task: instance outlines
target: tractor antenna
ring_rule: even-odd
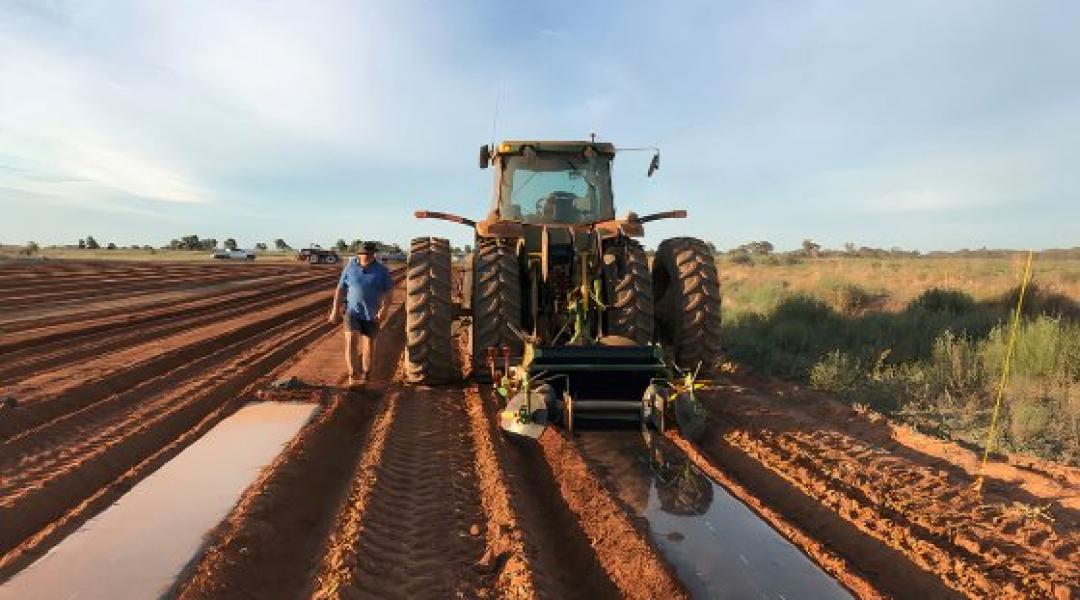
[[[499,109],[501,93],[501,79],[497,84],[496,94],[492,124],[491,133],[491,147],[494,148],[496,143],[497,123],[499,113]]]
[[[591,132],[590,135],[591,141],[594,145],[596,141],[596,134],[595,132]]]

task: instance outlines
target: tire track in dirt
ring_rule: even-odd
[[[981,497],[972,490],[970,479],[882,447],[850,423],[843,426],[813,417],[792,403],[783,404],[757,394],[737,392],[704,394],[716,432],[699,445],[706,455],[768,502],[823,540],[883,590],[896,595],[965,595],[971,597],[1071,597],[1080,579],[1080,533],[1069,515],[1054,523],[1015,511],[1006,497],[989,493]],[[800,498],[810,509],[793,505],[791,499]],[[864,418],[851,411],[849,419]],[[818,519],[806,518],[816,511]]]
[[[380,461],[360,476],[373,478],[375,484],[365,499],[355,536],[349,535],[349,529],[339,529],[331,543],[349,546],[339,555],[346,560],[335,565],[333,552],[325,566],[333,568],[334,575],[320,577],[316,597],[380,596],[386,598],[436,598],[489,596],[485,581],[488,569],[480,564],[485,550],[480,528],[485,519],[474,470],[474,456],[462,391],[430,388],[411,388],[389,395],[388,422]]]
[[[0,378],[12,382],[30,374],[39,375],[77,360],[103,357],[146,341],[175,334],[262,309],[316,292],[325,290],[330,283],[316,280],[311,282],[292,282],[270,287],[254,292],[246,292],[212,300],[206,303],[195,303],[167,311],[145,311],[150,314],[137,313],[122,321],[89,333],[72,332],[51,343],[38,342],[20,352],[7,352],[7,360],[0,368]]]
[[[7,390],[18,398],[22,406],[9,412],[0,423],[0,440],[25,436],[55,420],[86,412],[100,402],[115,398],[118,392],[145,385],[154,378],[202,358],[225,345],[230,345],[259,334],[276,323],[297,318],[321,316],[330,300],[331,291],[312,294],[259,312],[147,342],[96,360],[91,360],[30,377]]]
[[[0,473],[8,474],[0,485],[0,504],[17,494],[23,486],[32,487],[40,485],[41,478],[55,474],[72,456],[80,458],[92,457],[134,425],[149,422],[181,407],[187,398],[198,394],[250,360],[258,360],[256,351],[269,349],[265,341],[310,319],[295,316],[291,321],[287,321],[251,337],[240,340],[169,373],[160,380],[153,380],[110,398],[111,402],[100,404],[77,419],[59,419],[0,445]]]
[[[327,407],[309,424],[249,488],[224,522],[207,536],[207,544],[165,596],[184,599],[215,598],[239,594],[254,597],[297,597],[310,586],[321,548],[326,543],[368,439],[374,414],[379,413],[384,384],[393,379],[404,344],[403,319],[399,297],[380,337],[380,356],[373,367],[372,386],[362,391],[350,391],[339,388],[344,379],[340,348],[343,342],[339,333],[327,337],[284,376],[295,375],[306,381],[319,380],[329,360],[339,375],[329,384],[298,392],[323,396]],[[278,397],[276,392],[262,395],[263,399]]]
[[[67,314],[63,316],[44,316],[26,322],[24,327],[5,326],[5,337],[0,342],[0,352],[13,356],[29,352],[36,352],[40,346],[74,341],[81,337],[139,325],[153,323],[157,320],[192,314],[192,311],[203,311],[212,310],[226,303],[243,301],[276,290],[288,289],[317,281],[324,281],[326,285],[332,285],[332,279],[325,276],[318,277],[297,274],[262,278],[246,281],[215,296],[211,291],[201,294],[166,301],[162,300],[130,307],[98,310],[99,303],[91,302],[86,305],[84,313]]]
[[[396,387],[388,392],[380,405],[373,423],[358,467],[351,480],[349,491],[345,501],[335,518],[332,532],[320,554],[319,566],[312,581],[311,598],[340,598],[355,582],[357,574],[357,559],[358,549],[355,542],[363,528],[363,523],[377,479],[376,470],[384,453],[391,424],[395,417],[401,389]]]
[[[98,290],[102,287],[109,288],[107,293],[115,292],[115,287],[129,285],[129,290],[136,290],[140,287],[155,287],[161,284],[176,284],[203,278],[217,279],[230,276],[243,278],[263,277],[280,271],[254,268],[246,269],[241,273],[232,273],[219,269],[161,271],[148,273],[132,270],[127,272],[79,277],[57,274],[53,277],[22,283],[6,279],[0,289],[0,299],[6,303],[46,295],[61,297],[65,293],[76,299],[90,290]]]
[[[19,450],[0,459],[0,473],[4,482],[0,486],[0,521],[6,524],[0,531],[0,552],[6,552],[63,515],[69,509],[178,436],[274,367],[289,359],[300,349],[327,331],[325,323],[312,323],[311,319],[297,318],[271,330],[246,352],[176,389],[161,390],[131,410],[109,411],[92,415],[86,422],[70,425],[56,437],[40,440],[28,440],[22,447],[35,443],[29,452]]]
[[[230,373],[223,373],[214,386],[169,419],[152,429],[142,424],[126,444],[113,445],[100,461],[104,468],[78,470],[62,483],[37,489],[20,507],[0,507],[0,562],[0,582],[28,565],[48,548],[72,532],[94,514],[113,502],[140,480],[155,470],[247,401],[258,380],[294,358],[299,351],[327,332],[328,324],[299,320],[290,329],[278,333],[257,350],[258,358]]]
[[[520,520],[512,501],[512,497],[503,468],[498,459],[495,437],[501,435],[495,428],[485,412],[483,402],[475,386],[465,390],[467,412],[471,429],[473,445],[476,451],[475,470],[483,509],[486,519],[484,530],[486,547],[480,564],[491,569],[492,580],[489,584],[497,598],[532,598],[540,596],[533,574],[538,568],[529,557],[536,555],[527,549],[519,524]]]
[[[0,309],[11,309],[47,303],[53,305],[85,302],[88,295],[99,301],[129,295],[205,286],[226,281],[240,281],[260,278],[264,276],[259,273],[230,273],[222,272],[185,276],[163,277],[161,281],[149,281],[136,277],[127,277],[95,283],[91,281],[84,286],[74,284],[68,285],[60,285],[40,291],[5,293],[0,293]]]
[[[515,560],[520,559],[528,568],[535,595],[542,598],[579,599],[621,598],[619,590],[607,575],[575,513],[571,511],[561,494],[560,488],[535,441],[507,437],[498,426],[496,419],[499,408],[493,393],[485,389],[467,393],[471,419],[479,412],[486,422],[488,436],[508,494],[510,516],[500,516],[500,511],[493,511],[493,522],[510,521],[511,529],[502,533],[509,535],[509,557],[505,569],[508,587],[512,590],[515,580]],[[520,530],[520,539],[514,532]],[[497,543],[488,543],[497,549]]]
[[[208,298],[215,294],[225,295],[234,292],[291,280],[317,279],[321,274],[329,284],[334,274],[327,271],[316,273],[298,270],[290,272],[261,275],[256,273],[241,277],[223,277],[195,286],[190,279],[180,278],[180,284],[169,288],[135,291],[119,286],[122,293],[104,297],[90,285],[68,294],[78,302],[60,302],[36,303],[5,309],[0,316],[0,326],[6,334],[0,348],[25,347],[28,338],[35,339],[51,331],[60,332],[79,329],[86,322],[109,317],[122,318],[134,311],[181,306],[189,302]]]
[[[550,426],[541,434],[538,443],[566,503],[577,516],[581,527],[590,540],[599,562],[623,598],[649,599],[660,598],[687,598],[688,594],[670,567],[648,541],[646,535],[635,527],[626,513],[589,467],[581,453],[566,435]]]

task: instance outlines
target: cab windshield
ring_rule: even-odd
[[[551,223],[566,224],[589,223],[614,218],[613,202],[611,198],[609,161],[598,157],[586,158],[580,155],[561,153],[530,153],[530,155],[504,157],[499,193],[500,201],[500,214],[503,219],[523,221],[527,223]]]

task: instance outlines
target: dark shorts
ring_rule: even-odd
[[[345,327],[354,332],[358,332],[362,335],[373,338],[377,335],[379,329],[378,322],[363,319],[357,314],[346,310],[344,321]]]

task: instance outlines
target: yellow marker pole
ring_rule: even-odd
[[[1002,373],[998,388],[990,426],[981,461],[976,472],[974,487],[977,491],[981,491],[984,478],[983,472],[988,461],[997,432],[997,428],[1003,396],[1011,366],[1011,360],[1018,332],[1023,302],[1029,280],[1033,255],[1033,251],[1029,250],[1028,256],[1015,312],[1012,320],[1003,367]]]

